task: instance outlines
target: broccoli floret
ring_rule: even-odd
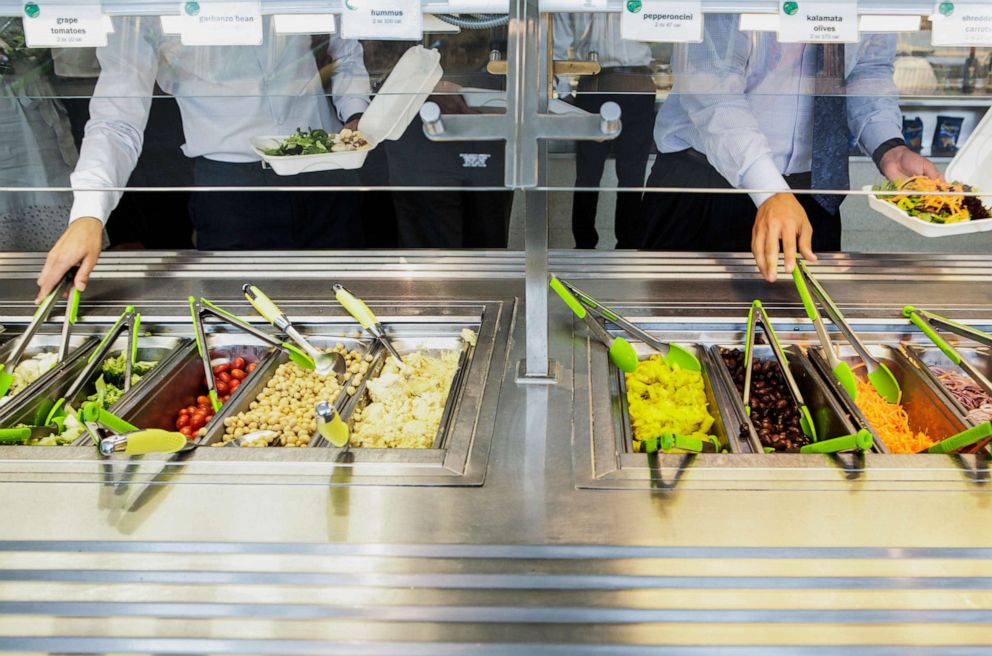
[[[102,368],[103,374],[107,383],[123,388],[126,366],[125,356],[122,352],[120,355],[111,357],[104,361]],[[138,381],[140,377],[148,373],[158,363],[149,361],[135,361],[132,366],[132,384]]]

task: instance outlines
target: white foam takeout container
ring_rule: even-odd
[[[442,77],[439,51],[415,46],[408,50],[398,62],[359,121],[358,129],[369,143],[369,147],[361,150],[336,152],[311,155],[281,156],[266,155],[262,149],[275,148],[289,135],[252,137],[250,142],[253,149],[266,165],[279,175],[289,176],[308,172],[357,169],[363,166],[369,152],[385,140],[395,140],[400,138],[418,114],[421,107]]]
[[[946,179],[950,181],[958,181],[972,186],[984,192],[992,192],[992,111],[988,111],[981,121],[948,165],[945,174]],[[885,196],[868,196],[870,207],[884,216],[923,236],[932,238],[992,231],[992,219],[975,220],[951,224],[939,224],[931,223],[915,217],[885,200]],[[980,198],[987,207],[992,203],[992,196],[984,196]],[[872,186],[864,186],[863,190],[872,192]]]

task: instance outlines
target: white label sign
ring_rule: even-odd
[[[945,1],[938,3],[932,17],[932,44],[936,46],[985,46],[992,45],[992,5],[986,3]]]
[[[859,26],[856,2],[844,1],[825,2],[821,0],[779,0],[779,24],[778,41],[786,43],[836,43],[857,42],[859,38]]]
[[[621,33],[622,38],[636,41],[655,42],[701,42],[703,37],[703,14],[700,0],[622,0]]]
[[[423,35],[423,17],[420,0],[345,0],[345,7],[342,14],[341,33],[344,39],[421,40]]]
[[[273,15],[276,32],[282,34],[332,34],[336,32],[334,14],[282,14],[284,15]]]
[[[180,40],[185,46],[237,45],[260,45],[263,39],[261,9],[259,0],[230,2],[207,0],[189,0],[180,4]]]
[[[609,8],[609,4],[608,0],[539,0],[539,12],[582,12],[605,11]]]
[[[33,48],[54,47],[68,48],[73,47],[103,47],[107,45],[107,33],[113,31],[112,24],[103,14],[99,4],[90,4],[70,5],[27,2],[23,7],[24,16],[22,21],[26,45]]]

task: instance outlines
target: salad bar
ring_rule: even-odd
[[[515,374],[529,337],[522,317],[523,258],[509,253],[480,258],[430,253],[402,255],[240,254],[105,256],[82,300],[69,340],[76,349],[0,408],[0,487],[11,504],[0,542],[2,601],[12,616],[0,629],[0,648],[14,651],[216,653],[444,653],[466,644],[495,655],[523,642],[533,653],[637,653],[676,641],[690,650],[719,645],[778,651],[830,640],[841,653],[864,653],[883,631],[886,644],[985,645],[968,612],[987,584],[980,565],[992,532],[985,521],[988,479],[992,309],[982,283],[992,271],[983,258],[826,256],[790,280],[767,286],[744,256],[553,253],[557,285],[549,307],[550,345],[559,373],[556,385],[517,384]],[[29,329],[34,260],[5,256],[0,339],[5,350]],[[60,304],[24,354],[59,350]],[[742,623],[774,621],[787,630],[776,636],[744,631]],[[703,631],[691,616],[712,608]]]

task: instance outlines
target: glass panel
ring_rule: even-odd
[[[929,20],[919,17],[919,8],[906,6],[906,16],[862,16],[861,41],[846,46],[781,43],[775,32],[749,29],[751,15],[706,13],[702,44],[643,43],[622,39],[621,13],[554,13],[554,55],[559,62],[555,93],[563,108],[576,107],[595,114],[608,101],[621,106],[623,129],[618,138],[606,141],[564,141],[553,144],[545,190],[576,192],[552,196],[552,246],[567,247],[569,234],[554,229],[561,216],[571,214],[572,244],[579,248],[633,248],[692,251],[751,251],[756,216],[758,231],[812,230],[812,250],[985,252],[992,241],[983,224],[961,219],[984,219],[992,202],[980,200],[987,167],[961,165],[952,169],[953,186],[940,179],[956,154],[968,143],[992,102],[988,89],[992,49],[932,47]],[[899,194],[896,189],[918,175],[927,178],[909,183],[915,194]],[[911,210],[897,222],[886,215]]]

